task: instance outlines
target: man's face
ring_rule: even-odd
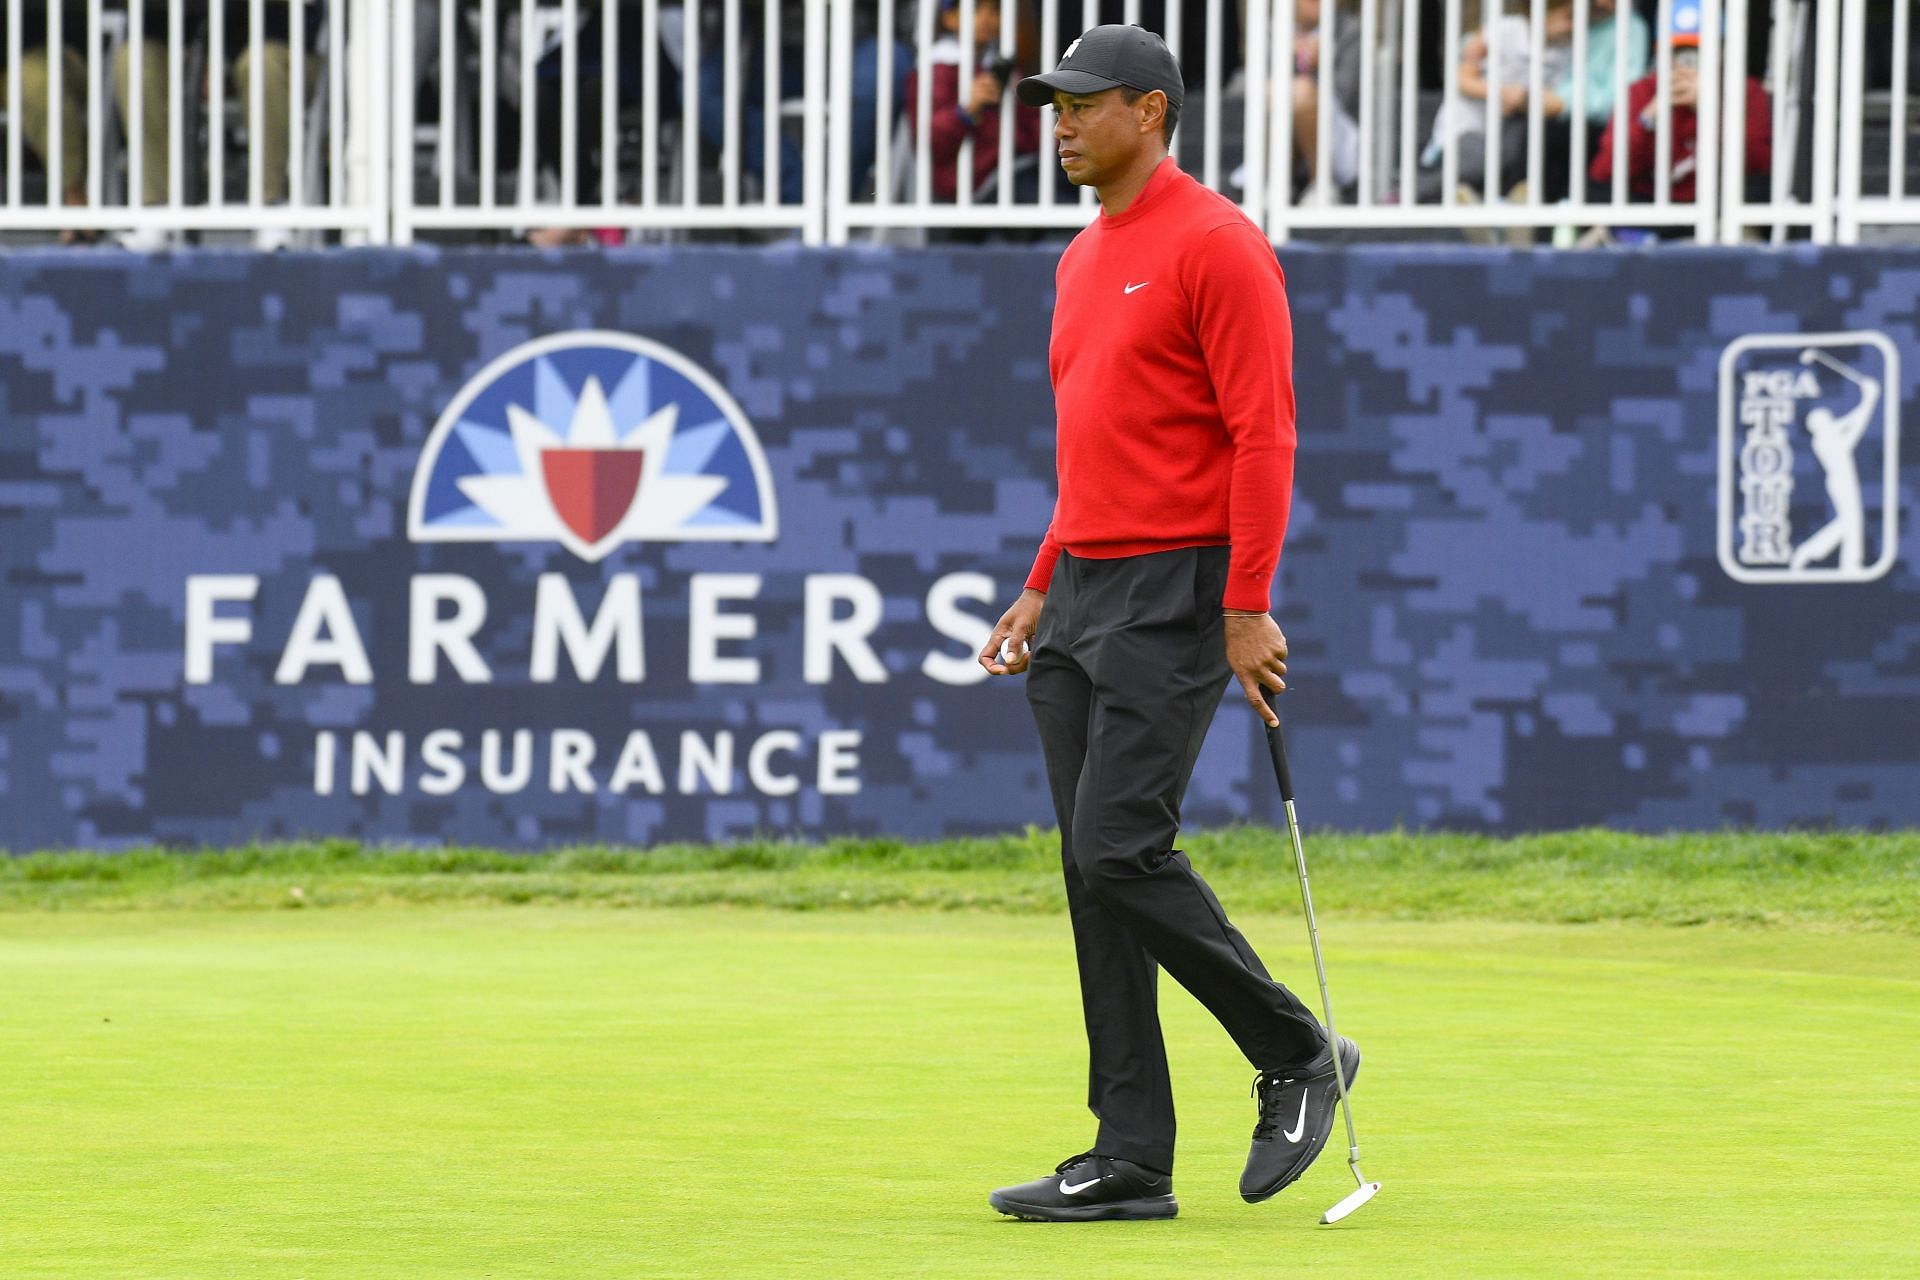
[[[997,46],[1000,39],[1000,12],[997,4],[981,4],[976,7],[975,20],[976,40],[981,46]]]
[[[1117,87],[1092,94],[1076,95],[1061,93],[1054,94],[1054,135],[1063,170],[1070,181],[1079,186],[1102,187],[1128,169],[1143,149],[1156,145],[1160,134],[1159,112],[1155,111],[1151,128],[1144,127],[1143,118],[1155,104],[1164,103],[1164,95],[1155,90],[1130,105],[1123,98],[1123,90]]]
[[[999,41],[1000,14],[998,4],[990,0],[977,0],[974,17],[974,27],[976,55],[978,50],[996,46]],[[962,19],[958,5],[942,13],[942,24],[948,31],[958,33]]]

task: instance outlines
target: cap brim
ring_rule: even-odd
[[[1068,69],[1062,69],[1041,75],[1026,77],[1016,82],[1016,93],[1022,104],[1032,107],[1043,107],[1051,104],[1054,93],[1065,93],[1070,95],[1091,94],[1122,86],[1122,82],[1088,72]]]

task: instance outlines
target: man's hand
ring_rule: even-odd
[[[1004,614],[994,629],[989,641],[978,656],[981,665],[992,675],[1020,674],[1027,670],[1030,660],[1030,642],[1035,633],[1046,597],[1045,593],[1029,588],[1024,590]],[[1004,647],[1007,651],[1005,661],[1002,652]]]
[[[1519,84],[1502,85],[1500,90],[1503,114],[1509,116],[1517,114],[1525,110],[1528,104],[1528,86]]]
[[[1673,70],[1672,84],[1670,90],[1670,101],[1673,108],[1697,109],[1698,101],[1698,76],[1697,69],[1684,66],[1676,66]]]
[[[969,115],[977,118],[985,111],[999,104],[1003,87],[997,76],[991,71],[980,71],[975,75],[970,99],[967,110]]]
[[[1227,660],[1242,688],[1248,703],[1269,727],[1278,727],[1278,718],[1262,694],[1263,687],[1284,693],[1288,650],[1286,638],[1270,614],[1229,614],[1225,616]]]

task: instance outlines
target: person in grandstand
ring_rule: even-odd
[[[959,38],[960,16],[958,0],[941,0],[940,35],[925,53],[924,66],[909,74],[905,98],[908,125],[917,140],[920,76],[928,76],[928,131],[932,198],[939,202],[954,202],[958,188],[958,166],[964,142],[973,141],[971,182],[976,200],[996,195],[1001,130],[1011,126],[1017,179],[1015,200],[1032,200],[1037,184],[1041,124],[1037,110],[1003,101],[1009,85],[1022,77],[1016,63],[1000,53],[1000,9],[997,0],[977,0],[974,13],[973,77],[963,97],[959,74],[962,52]]]

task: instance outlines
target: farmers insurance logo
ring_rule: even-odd
[[[771,541],[777,530],[773,487],[763,450],[744,412],[719,383],[680,353],[642,338],[616,332],[580,331],[527,342],[489,364],[458,392],[429,435],[415,477],[409,509],[409,537],[420,542],[558,541],[584,560],[598,561],[628,541]]]
[[[1720,478],[1718,552],[1723,569],[1736,580],[1749,583],[1858,583],[1883,577],[1893,565],[1897,548],[1900,371],[1896,349],[1884,334],[1864,331],[1805,335],[1750,335],[1729,344],[1721,360]]]

